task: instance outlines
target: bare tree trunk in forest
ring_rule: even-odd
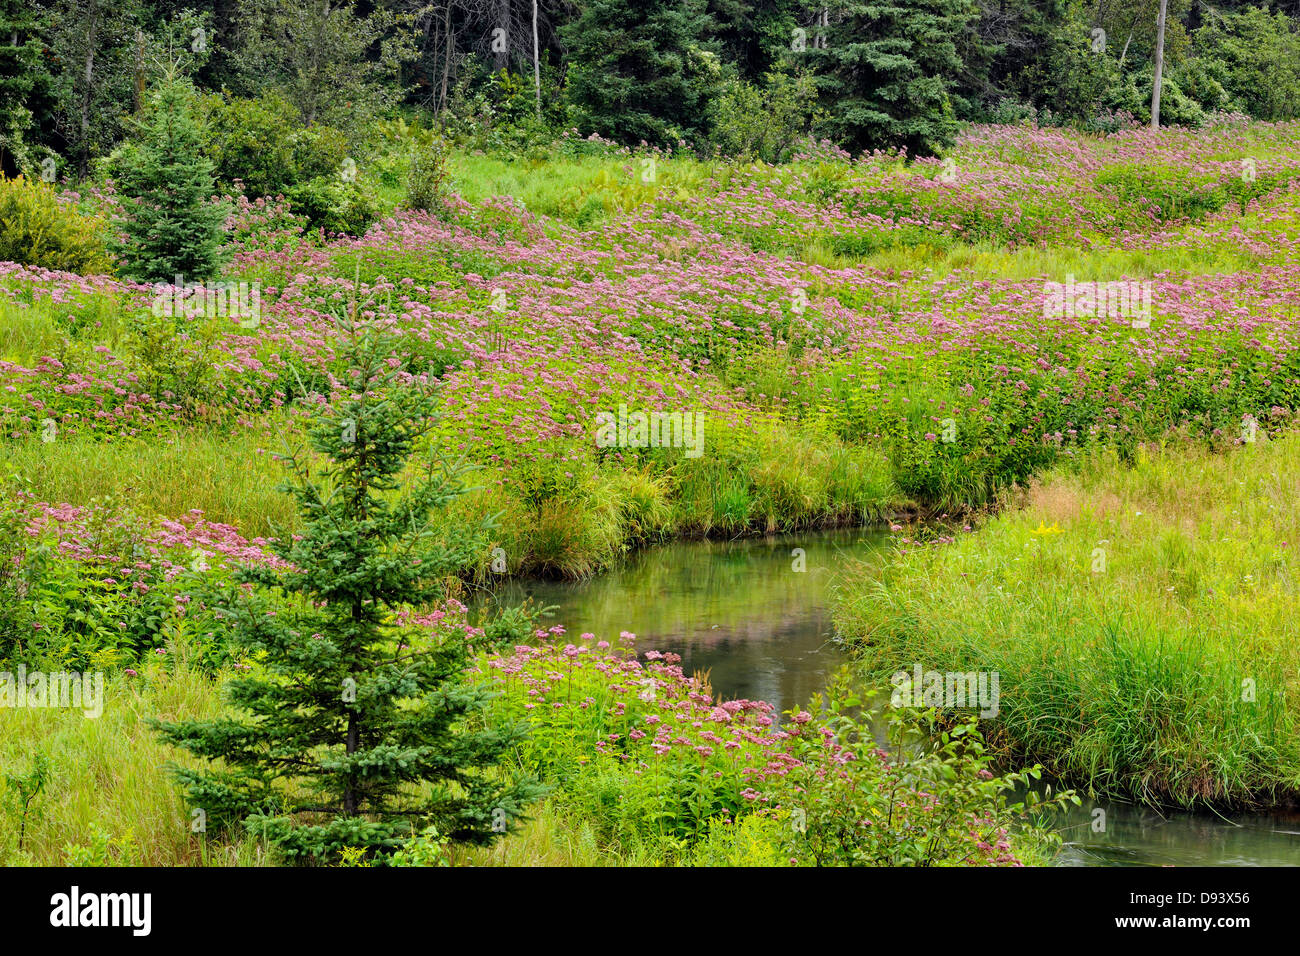
[[[507,68],[509,64],[509,46],[510,36],[513,25],[509,4],[509,0],[499,0],[497,7],[497,18],[498,26],[503,32],[503,41],[498,49],[494,43],[494,72],[498,72]]]
[[[80,114],[80,143],[78,168],[79,178],[83,179],[88,175],[89,153],[89,129],[90,109],[93,97],[92,85],[99,10],[96,0],[92,0],[87,9],[86,24],[87,34],[85,59],[83,77],[84,86]]]
[[[1164,44],[1167,8],[1167,0],[1160,0],[1157,28],[1157,36],[1151,112],[1151,126],[1152,130],[1158,130],[1160,125],[1160,105],[1164,52]]]
[[[143,106],[145,86],[144,51],[145,38],[142,30],[137,30],[136,35],[135,69],[134,82],[134,111],[139,113]]]
[[[439,111],[447,108],[448,84],[452,55],[455,43],[455,39],[451,29],[451,7],[449,2],[445,10],[445,40],[446,46],[439,104]]]
[[[304,124],[309,127],[313,125],[316,118],[321,95],[320,62],[320,53],[327,27],[327,23],[331,13],[330,0],[322,0],[321,13],[317,28],[317,35],[313,44],[310,72],[311,80],[310,89],[307,93],[307,105],[303,112]]]
[[[534,63],[534,72],[536,99],[536,114],[539,121],[541,118],[541,100],[539,54],[538,25],[538,0],[532,0],[533,59]]]

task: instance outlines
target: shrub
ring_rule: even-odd
[[[880,749],[870,720],[859,712],[861,701],[848,691],[843,673],[833,683],[826,702],[818,701],[818,713],[793,715],[789,749],[792,759],[781,773],[771,775],[770,796],[787,824],[779,830],[783,855],[796,865],[837,866],[928,866],[1023,865],[1012,846],[1010,827],[1030,812],[1052,810],[1082,801],[1070,791],[1043,802],[1029,786],[1043,774],[1037,764],[1021,772],[994,774],[996,754],[987,748],[972,719],[953,723],[935,711],[906,709],[891,713],[889,736],[893,752]],[[1024,800],[1012,804],[1006,796],[1024,787]],[[1036,830],[1027,845],[1050,837]]]
[[[1041,60],[1034,63],[1026,72],[1024,83],[1039,105],[1066,120],[1078,121],[1093,116],[1107,91],[1120,85],[1120,72],[1117,61],[1111,54],[1093,52],[1089,26],[1075,23],[1053,36]]]
[[[246,194],[254,198],[282,192],[295,165],[289,139],[290,132],[299,125],[298,111],[287,100],[275,93],[265,93],[253,99],[206,97],[205,147],[214,164],[217,179],[223,186],[232,186],[236,180],[242,181]]]
[[[348,154],[347,136],[339,129],[319,124],[304,129],[298,108],[276,91],[266,91],[253,98],[209,96],[205,101],[205,147],[214,164],[216,177],[223,186],[231,187],[240,180],[249,198],[272,197],[317,177],[336,175]]]
[[[0,178],[0,261],[11,261],[48,269],[86,274],[108,273],[111,264],[101,234],[102,225],[59,202],[53,186],[19,176],[13,179]]]
[[[422,133],[417,135],[412,147],[411,163],[406,182],[406,204],[411,209],[434,212],[442,209],[449,176],[446,165],[446,147],[441,137],[433,133]]]
[[[157,400],[178,406],[183,413],[192,413],[201,399],[208,397],[218,373],[216,346],[222,331],[218,323],[225,319],[159,315],[143,312],[136,317],[129,335],[128,348],[140,371],[140,381],[147,391]]]
[[[810,76],[792,77],[777,73],[768,77],[766,86],[760,87],[740,81],[728,83],[716,102],[712,139],[717,148],[725,155],[748,161],[756,159],[775,164],[788,160],[800,140],[820,114],[816,108],[817,93]]]
[[[1260,7],[1247,6],[1239,12],[1225,15],[1214,11],[1195,36],[1198,47],[1205,51],[1202,57],[1205,73],[1233,98],[1244,105],[1248,113],[1258,119],[1277,120],[1293,118],[1300,114],[1300,34],[1293,21],[1280,12],[1272,16]]]
[[[288,189],[285,194],[294,212],[307,218],[312,227],[331,233],[360,236],[381,216],[382,210],[379,199],[368,186],[360,182],[345,181],[337,172],[331,175],[319,176]]]

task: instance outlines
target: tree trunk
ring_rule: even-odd
[[[536,99],[536,114],[539,122],[541,118],[541,100],[539,54],[538,27],[538,0],[532,0],[532,20],[534,75]]]
[[[134,109],[137,114],[143,109],[145,85],[144,46],[145,40],[143,30],[137,30],[136,37],[135,69],[134,84]]]
[[[508,68],[509,64],[510,48],[509,46],[513,24],[510,7],[510,0],[499,0],[497,7],[497,20],[499,28],[504,31],[504,50],[494,50],[494,72],[499,72]]]
[[[98,4],[92,1],[87,11],[87,34],[83,78],[84,86],[80,114],[80,145],[78,166],[80,179],[85,179],[88,174],[89,156],[89,117],[93,94],[93,74],[95,50],[97,38]]]
[[[348,716],[346,744],[346,753],[350,756],[359,749],[359,735],[360,729],[359,716],[356,709],[356,702],[352,700]],[[343,795],[343,811],[345,816],[357,815],[358,801],[351,770],[346,777]],[[352,603],[351,616],[354,624],[362,619],[363,611],[361,603]],[[348,653],[355,661],[355,656],[348,644]]]
[[[310,89],[306,91],[307,104],[304,110],[304,125],[309,127],[314,125],[318,110],[319,101],[323,93],[321,88],[323,84],[321,77],[321,50],[331,14],[330,0],[324,0],[321,6],[321,13],[312,50],[309,74],[310,78]]]
[[[448,83],[451,63],[455,40],[451,28],[451,7],[449,2],[446,8],[444,21],[445,27],[445,35],[444,40],[446,46],[439,104],[439,112],[447,108]]]
[[[1163,67],[1165,28],[1166,24],[1167,0],[1160,0],[1157,28],[1157,35],[1151,113],[1151,127],[1154,131],[1160,128],[1160,105]]]
[[[353,712],[349,714],[346,746],[348,755],[355,753],[359,744],[359,730],[357,714]],[[358,807],[357,796],[350,777],[343,790],[344,815],[351,816],[356,815]]]

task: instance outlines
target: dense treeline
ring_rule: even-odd
[[[309,152],[357,151],[375,117],[405,106],[438,117],[444,130],[481,148],[518,150],[570,129],[619,141],[781,160],[805,132],[827,138],[852,151],[906,147],[911,154],[944,150],[962,121],[1035,122],[1105,130],[1150,119],[1159,0],[433,0],[0,0],[0,164],[6,174],[35,173],[52,159],[61,177],[83,178],[128,135],[155,79],[179,68],[200,92],[205,120],[233,138],[257,125],[313,130]],[[1268,121],[1300,116],[1300,0],[1168,0],[1160,121],[1198,126],[1211,111],[1235,111]]]

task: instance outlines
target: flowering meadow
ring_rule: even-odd
[[[366,321],[397,336],[389,367],[405,388],[435,387],[442,418],[423,441],[471,465],[468,492],[447,505],[447,537],[473,536],[472,558],[446,582],[454,597],[503,573],[578,578],[606,569],[633,548],[676,537],[745,534],[884,522],[908,537],[897,558],[934,600],[953,580],[929,560],[974,569],[987,516],[1046,473],[1065,477],[1105,459],[1117,470],[1149,462],[1154,450],[1212,456],[1280,441],[1300,403],[1300,125],[1222,116],[1204,129],[1125,130],[1106,136],[1024,126],[974,126],[945,160],[879,153],[856,157],[813,143],[786,165],[744,164],[576,140],[554,148],[564,178],[530,169],[527,196],[498,195],[502,161],[466,152],[451,160],[454,193],[437,214],[395,209],[358,237],[312,232],[286,201],[230,197],[225,280],[257,288],[257,309],[213,310],[204,292],[0,262],[0,453],[5,492],[0,524],[0,580],[23,598],[3,612],[0,657],[32,653],[67,669],[109,669],[141,717],[212,714],[220,703],[186,686],[263,665],[228,648],[203,594],[240,564],[289,571],[270,543],[304,530],[278,491],[280,452],[298,450],[309,473],[318,460],[302,449],[308,423],[349,395],[340,321]],[[999,775],[980,735],[968,724],[933,724],[927,748],[869,727],[847,685],[784,718],[762,701],[718,699],[706,681],[628,635],[570,635],[524,615],[474,622],[453,598],[402,621],[416,630],[460,629],[476,651],[471,681],[496,693],[488,716],[528,727],[511,766],[549,785],[548,813],[588,831],[615,858],[691,864],[888,863],[1003,866],[1039,861],[1041,836],[1005,798],[1039,771]],[[1141,756],[1108,765],[1123,777],[1159,767],[1159,781],[1113,787],[1150,799],[1239,799],[1288,789],[1294,687],[1273,694],[1266,724],[1227,721],[1235,739],[1258,741],[1252,752],[1188,748],[1202,765],[1189,776]],[[933,646],[911,640],[948,612],[900,585],[885,613],[873,568],[852,581],[842,620],[875,676]],[[1055,700],[1009,707],[995,741],[1070,776],[1114,750],[1035,734]],[[1121,314],[1081,300],[1053,313],[1050,287],[1125,282],[1149,289],[1150,314]],[[65,842],[107,819],[86,801],[70,800],[34,831],[35,859],[62,860]],[[995,663],[1034,687],[1040,665],[1001,646],[971,652],[965,631],[942,633],[953,666]],[[61,195],[66,208],[106,217],[118,203],[111,188]],[[915,548],[908,522],[919,518],[957,519],[963,534],[939,532]],[[48,715],[25,715],[25,731],[91,746]],[[93,851],[126,862],[143,846],[122,830]],[[152,862],[192,861],[185,841],[157,839]],[[645,428],[693,420],[700,453],[668,425]],[[1278,646],[1263,642],[1259,673],[1279,664]],[[248,844],[228,844],[223,861],[248,861]],[[182,813],[160,796],[138,813]],[[597,442],[599,423],[614,421],[618,440]]]
[[[484,657],[479,668],[482,678],[501,691],[500,713],[525,720],[531,733],[517,751],[520,767],[555,783],[557,802],[579,818],[595,822],[603,840],[630,856],[701,865],[1023,865],[1010,840],[1020,807],[1003,796],[1028,776],[992,774],[991,758],[974,738],[947,737],[933,753],[883,749],[870,728],[830,708],[790,712],[779,726],[771,705],[759,700],[716,700],[704,678],[683,673],[677,655],[635,651],[636,636],[624,631],[611,642],[584,632],[572,644],[559,625],[537,632],[536,641]],[[1038,832],[1032,840],[1018,833],[1017,844],[1036,861],[1047,835]],[[947,785],[945,773],[969,780],[969,789]]]
[[[246,469],[260,469],[295,431],[294,420],[336,381],[333,316],[353,307],[402,331],[405,374],[439,381],[447,416],[439,440],[481,465],[474,507],[504,514],[500,541],[511,571],[578,575],[603,567],[629,544],[674,535],[784,529],[879,519],[890,512],[975,507],[1059,457],[1098,442],[1128,451],[1143,438],[1235,442],[1248,415],[1266,430],[1281,426],[1297,403],[1293,331],[1297,223],[1290,185],[1300,173],[1294,125],[1225,123],[1204,131],[1130,131],[1103,138],[1017,127],[974,128],[953,155],[952,166],[879,155],[852,161],[828,148],[783,167],[708,164],[664,154],[657,163],[658,192],[647,190],[634,157],[610,156],[598,170],[615,211],[594,229],[569,226],[563,193],[549,198],[556,216],[529,211],[506,196],[457,205],[444,219],[399,211],[358,239],[308,237],[288,210],[271,202],[238,202],[229,226],[236,253],[228,279],[260,283],[260,317],[156,317],[151,287],[7,264],[0,284],[7,334],[0,416],[8,454],[29,461],[60,441],[99,450],[140,438],[157,447],[200,431]],[[631,411],[692,412],[703,421],[705,454],[689,459],[676,447],[596,447],[596,416]],[[1044,285],[1069,281],[1149,281],[1154,314],[1140,330],[1126,316],[1086,315],[1044,319]],[[232,500],[215,517],[239,526],[247,517]],[[640,199],[624,212],[616,202],[625,189]]]

